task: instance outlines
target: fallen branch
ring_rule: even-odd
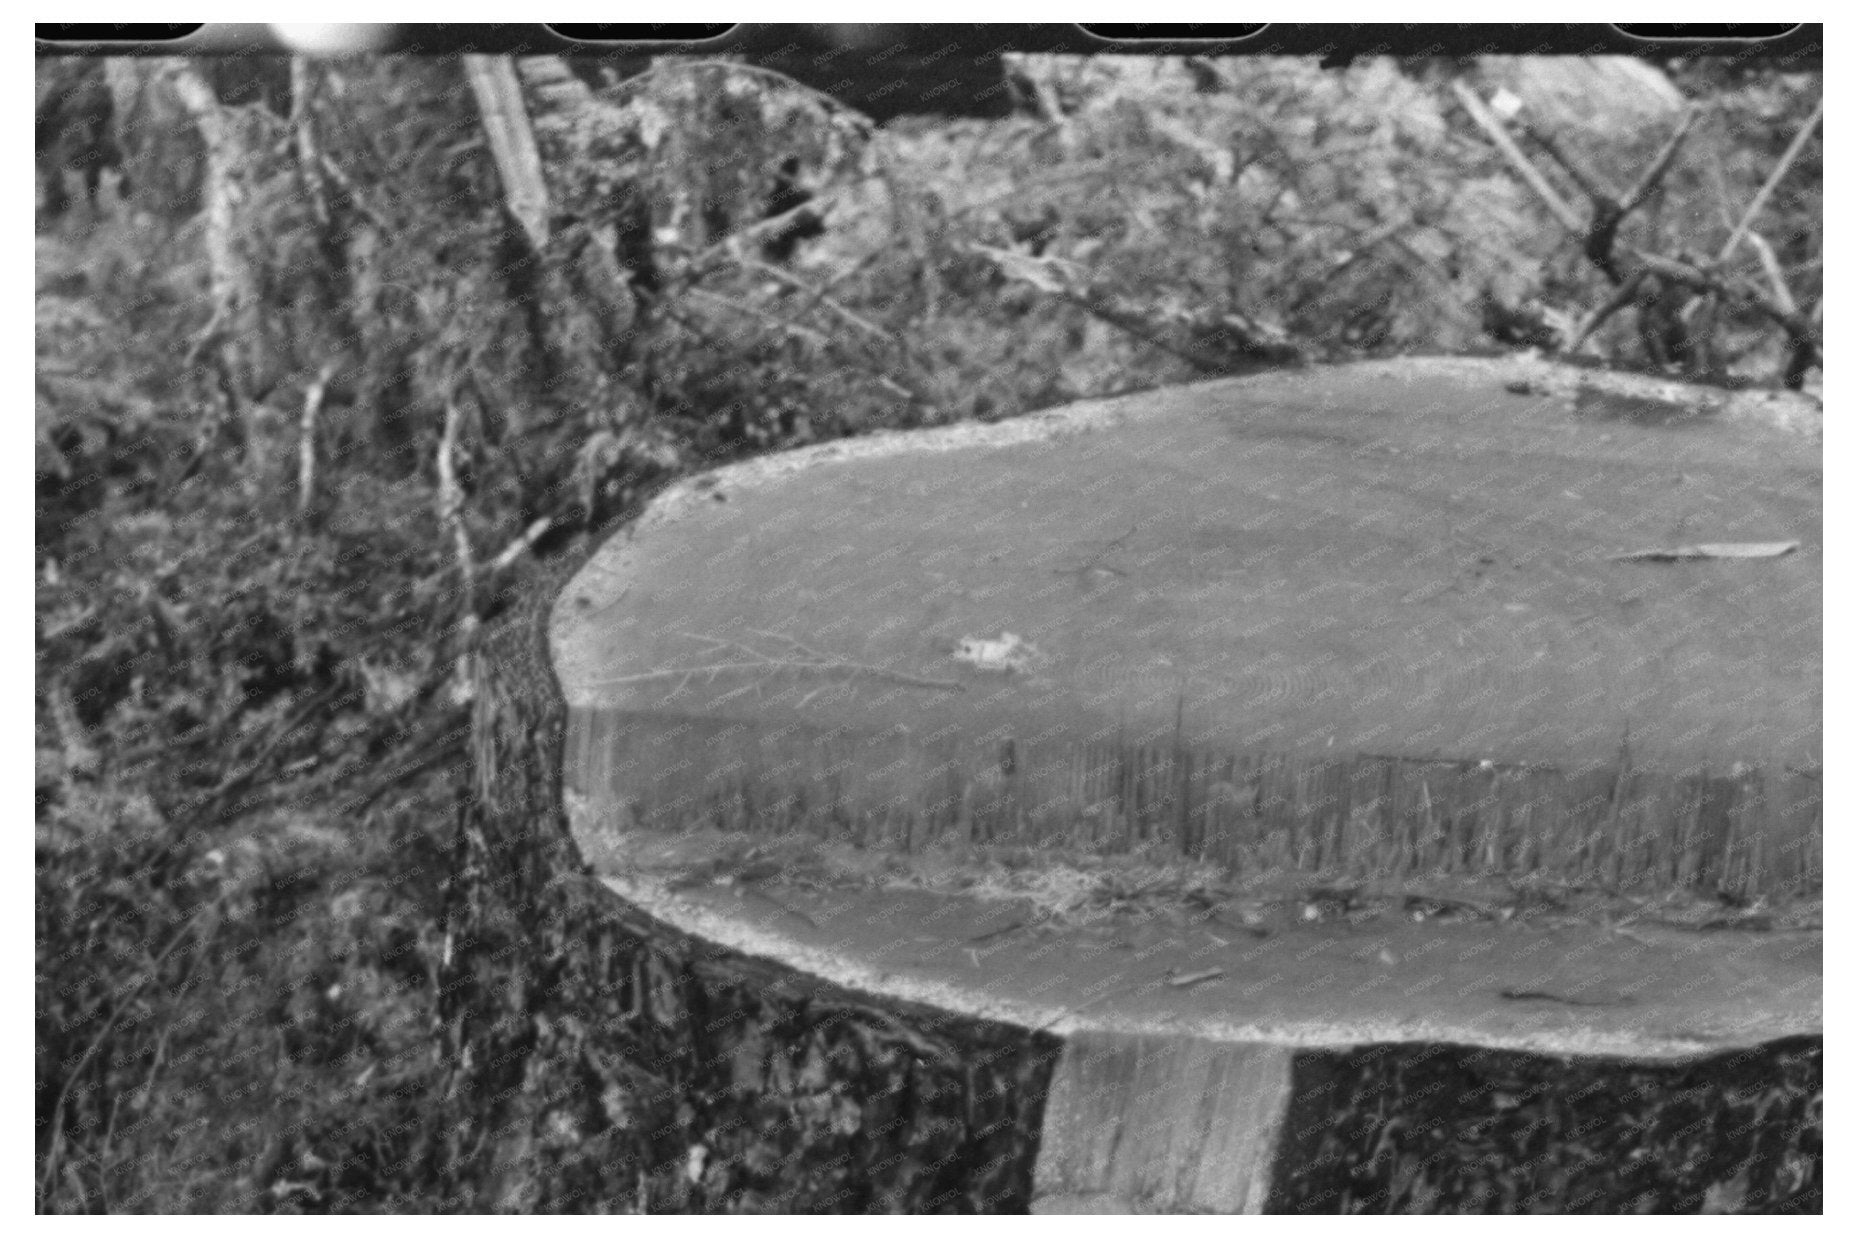
[[[553,517],[544,517],[535,521],[520,535],[495,556],[491,562],[489,569],[492,574],[505,570],[556,525]]]
[[[1454,81],[1449,86],[1461,105],[1523,180],[1532,188],[1567,231],[1579,235],[1583,230],[1583,223],[1575,209],[1558,195],[1542,174],[1519,148],[1494,114],[1479,96],[1462,82]]]
[[[1178,315],[1155,322],[1155,316],[1091,285],[1072,263],[971,242],[963,248],[995,265],[1005,277],[1023,282],[1038,291],[1058,297],[1151,346],[1168,353],[1209,374],[1227,374],[1250,366],[1293,365],[1303,362],[1303,352],[1272,329],[1235,313],[1214,312],[1196,317]]]
[[[456,470],[462,415],[455,400],[447,398],[442,435],[436,460],[439,488],[439,517],[452,534],[463,594],[463,612],[474,616],[476,571],[468,533],[463,518],[464,501]]]
[[[1648,275],[1729,302],[1749,305],[1785,331],[1793,353],[1788,372],[1789,386],[1797,386],[1797,375],[1822,360],[1817,322],[1801,314],[1784,285],[1772,292],[1727,278],[1710,268],[1636,248],[1617,246],[1617,232],[1626,215],[1641,205],[1666,175],[1700,113],[1691,108],[1627,194],[1615,196],[1563,155],[1551,140],[1539,135],[1535,138],[1592,201],[1592,218],[1584,222],[1575,208],[1563,199],[1512,139],[1503,124],[1478,95],[1459,81],[1450,85],[1458,101],[1520,177],[1569,233],[1582,239],[1586,257],[1620,289],[1586,317],[1576,334],[1577,346],[1614,312],[1635,300]],[[1818,110],[1797,136],[1734,230],[1723,254],[1754,235],[1747,228],[1820,120]],[[1636,270],[1621,269],[1621,254],[1636,263]],[[1767,273],[1774,283],[1776,267]]]
[[[338,363],[332,360],[324,365],[306,389],[300,423],[297,514],[300,520],[309,515],[313,507],[316,454],[315,440],[318,422],[328,383],[338,368]]]
[[[1807,139],[1818,126],[1823,116],[1823,96],[1811,116],[1802,126],[1746,209],[1716,259],[1719,264],[1727,260],[1750,230],[1753,221],[1759,214],[1787,172],[1797,160]]]

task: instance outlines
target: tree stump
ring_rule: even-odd
[[[1005,423],[844,441],[731,466],[675,486],[593,556],[556,599],[548,643],[566,706],[562,799],[580,853],[627,904],[702,940],[880,1000],[1064,1037],[1031,1181],[1034,1210],[1783,1208],[1815,1195],[1818,1170],[1821,465],[1817,414],[1795,398],[1712,391],[1522,361],[1431,358],[1276,373],[1098,401]],[[1505,1122],[1536,1133],[1571,1126],[1604,1079],[1651,1078],[1630,1103],[1640,1137],[1680,1108],[1704,1114],[1649,1151],[1596,1138],[1439,1157]],[[1348,1119],[1374,1146],[1321,1144]],[[1770,1119],[1736,1131],[1729,1116],[1759,1102]]]

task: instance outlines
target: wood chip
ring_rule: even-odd
[[[1796,541],[1725,543],[1709,543],[1667,548],[1649,548],[1607,556],[1609,561],[1653,561],[1662,562],[1695,559],[1744,558],[1769,558],[1783,556],[1797,549],[1800,544]]]
[[[1169,977],[1167,982],[1171,987],[1184,988],[1222,977],[1225,975],[1223,968],[1214,967],[1203,971],[1182,974]]]

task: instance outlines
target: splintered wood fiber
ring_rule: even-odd
[[[671,832],[697,827],[759,835],[798,835],[898,852],[1007,846],[1083,855],[1142,854],[1212,862],[1238,874],[1278,871],[1356,878],[1531,877],[1640,893],[1698,886],[1741,897],[1811,891],[1821,880],[1818,779],[1809,774],[1674,775],[1619,763],[1580,770],[1374,755],[1326,759],[1205,751],[1177,743],[976,741],[757,728],[747,723],[605,712],[584,716],[577,728],[575,768],[603,813],[617,814],[628,828]]]

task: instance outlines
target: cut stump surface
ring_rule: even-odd
[[[1818,921],[1797,912],[1819,883],[1821,475],[1817,421],[1785,403],[1508,362],[1439,358],[1272,374],[1094,402],[1005,423],[842,442],[736,465],[673,487],[591,561],[557,599],[550,641],[570,713],[566,798],[578,841],[608,884],[654,913],[710,938],[858,987],[1056,1030],[1314,1045],[1415,1038],[1660,1058],[1819,1029]]]

